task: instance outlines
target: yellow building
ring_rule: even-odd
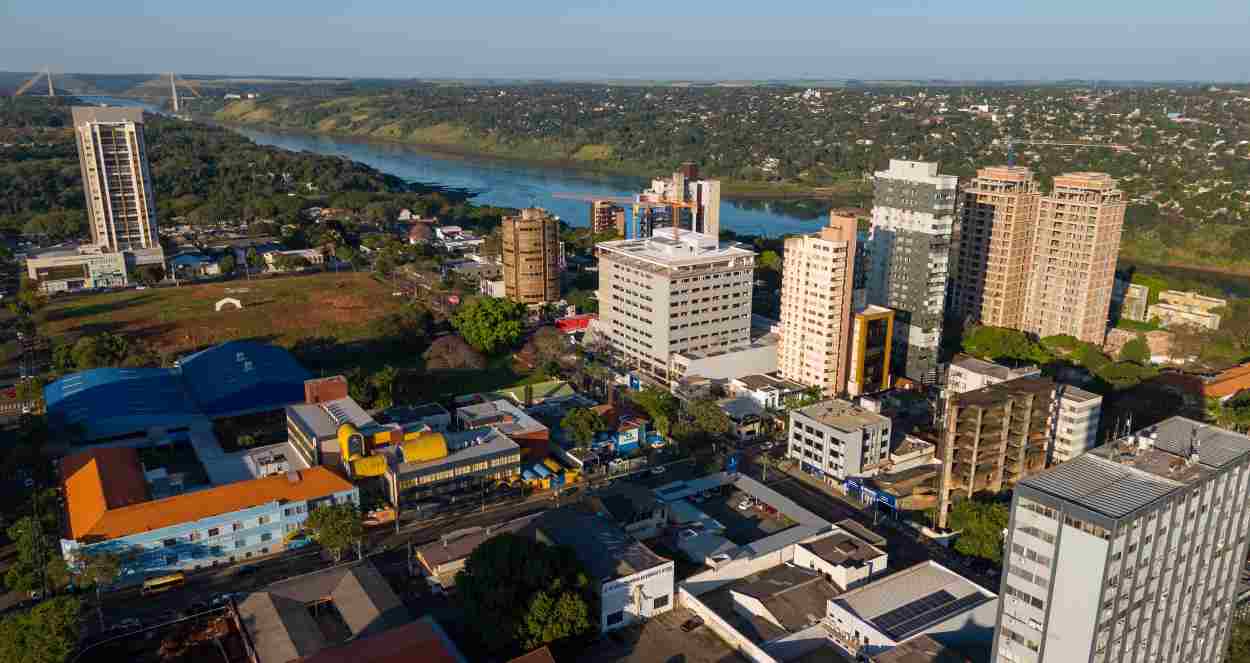
[[[851,359],[847,383],[847,393],[852,396],[873,393],[890,389],[892,385],[892,376],[890,370],[893,332],[895,312],[891,309],[873,305],[856,311],[852,316]]]

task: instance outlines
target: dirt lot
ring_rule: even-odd
[[[304,337],[332,337],[343,343],[369,338],[368,322],[398,309],[401,300],[391,297],[387,287],[363,273],[322,273],[269,279],[239,280],[211,284],[82,295],[55,299],[41,315],[45,322],[40,326],[56,343],[71,341],[80,335],[107,331],[125,335],[131,341],[145,342],[161,353],[180,354],[234,339],[257,339],[289,346]],[[215,311],[214,304],[227,296],[240,300],[244,308]]]

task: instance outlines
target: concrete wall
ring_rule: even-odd
[[[704,620],[705,625],[746,659],[755,663],[779,663],[779,661],[740,633],[712,610],[700,601],[689,591],[682,586],[678,591],[678,599],[682,605]]]
[[[692,576],[683,582],[682,586],[695,595],[701,595],[743,578],[766,570],[793,560],[795,546],[791,545],[757,558],[736,560],[722,565],[718,568],[705,571]]]
[[[1054,565],[1052,585],[1053,590],[1047,602],[1048,611],[1042,645],[1043,657],[1036,660],[1061,662],[1089,659],[1094,641],[1094,629],[1099,620],[1099,590],[1102,586],[1108,551],[1108,541],[1065,524],[1062,529],[1061,541]],[[1088,592],[1060,591],[1064,587],[1085,587]],[[1021,586],[1037,593],[1037,589],[1026,584]],[[1013,642],[1014,649],[1024,649]],[[1006,575],[1010,582],[1016,576]]]

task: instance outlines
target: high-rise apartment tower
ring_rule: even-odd
[[[872,222],[867,251],[871,272],[867,280],[867,304],[887,307],[895,311],[893,353],[894,373],[925,384],[934,384],[938,379],[937,358],[945,308],[949,257],[955,214],[957,177],[939,174],[936,163],[890,160],[889,169],[875,173]]]
[[[783,377],[813,387],[819,387],[827,396],[837,396],[845,391],[849,364],[850,318],[857,235],[857,219],[831,213],[829,225],[818,233],[795,236],[786,239],[780,313],[782,334],[778,347],[778,366]]]
[[[504,217],[501,224],[502,240],[502,254],[505,294],[509,299],[529,305],[557,301],[560,297],[560,266],[559,221],[545,210],[536,208],[521,209],[521,215]]]
[[[998,618],[992,654],[994,663],[1214,663],[1224,660],[1250,531],[1250,437],[1174,416],[1126,438],[1107,444],[1016,484],[1004,557]]]
[[[596,200],[591,203],[591,228],[595,234],[614,232],[620,237],[626,237],[626,210],[622,207],[609,200]]]
[[[1031,169],[1009,166],[979,169],[976,177],[961,189],[961,212],[955,235],[956,252],[952,271],[951,308],[961,319],[988,325],[1022,329],[1036,216],[1041,194]]]
[[[1071,335],[1085,342],[1100,344],[1106,332],[1125,211],[1124,196],[1110,176],[1102,173],[1069,173],[1055,177],[1053,191],[1041,197],[1033,239],[1032,259],[1022,329],[1042,337],[1060,334]]]
[[[103,250],[120,252],[160,248],[155,205],[143,134],[143,110],[135,108],[88,107],[72,107],[72,113],[92,243]]]
[[[747,248],[689,230],[662,227],[652,237],[599,243],[599,327],[621,362],[661,380],[669,380],[672,353],[713,352],[750,344],[754,252]]]

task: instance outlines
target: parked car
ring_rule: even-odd
[[[696,537],[700,533],[692,529],[686,529],[679,532],[679,539],[683,540],[687,540]]]
[[[136,618],[130,617],[121,620],[116,624],[118,630],[127,631],[138,630],[143,626],[141,621]]]
[[[772,441],[765,441],[761,446],[761,450],[768,451],[773,449],[775,445]]]
[[[681,631],[688,633],[696,629],[704,624],[704,620],[699,616],[697,615],[685,621],[681,626]]]
[[[665,473],[666,469],[664,466],[658,466],[651,468],[650,472],[654,475],[660,475]]]
[[[737,510],[747,510],[755,506],[756,504],[755,500],[751,498],[744,498],[737,506]]]

